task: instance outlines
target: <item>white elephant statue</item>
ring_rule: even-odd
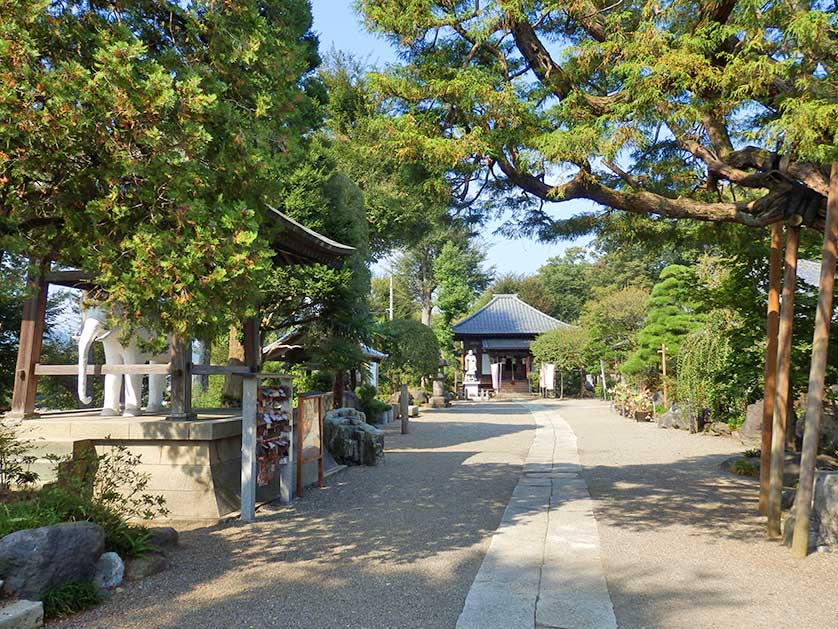
[[[169,362],[169,354],[151,355],[140,350],[138,343],[141,332],[131,335],[127,342],[123,342],[120,330],[115,325],[109,328],[107,312],[98,308],[90,308],[85,313],[85,317],[78,343],[79,353],[78,396],[82,403],[89,404],[92,399],[87,393],[86,367],[90,347],[94,341],[102,341],[107,365],[154,363],[165,364]],[[122,416],[137,416],[142,414],[142,374],[126,374],[124,378],[125,388],[125,404]],[[120,394],[123,382],[123,375],[106,374],[104,385],[104,401],[101,416],[115,416],[120,414]],[[149,401],[146,413],[160,413],[163,408],[163,394],[166,382],[166,375],[149,375]]]

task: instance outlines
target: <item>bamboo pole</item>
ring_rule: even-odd
[[[774,402],[776,387],[776,375],[780,304],[780,292],[782,269],[782,222],[772,224],[769,265],[769,284],[768,297],[766,361],[765,366],[765,387],[763,400],[762,439],[761,444],[759,514],[767,515],[769,477],[771,457],[770,456]]]
[[[811,364],[810,369],[799,483],[795,503],[795,524],[791,555],[797,558],[805,558],[808,552],[810,520],[811,516],[817,452],[820,433],[830,326],[832,313],[834,282],[838,244],[838,160],[832,164],[825,229],[822,260],[820,272],[818,305],[816,315]]]
[[[785,450],[785,436],[787,419],[790,373],[790,367],[796,274],[800,232],[800,226],[790,226],[787,231],[784,274],[778,338],[778,346],[776,388],[773,415],[768,495],[767,497],[768,535],[771,539],[781,536],[780,521],[783,473]]]

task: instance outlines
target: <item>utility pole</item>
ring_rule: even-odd
[[[391,268],[389,279],[389,319],[391,322],[394,318],[394,298],[393,277],[393,273]]]
[[[660,350],[657,352],[661,354],[662,368],[663,396],[664,406],[668,408],[668,396],[667,375],[666,356],[667,346],[663,343]]]

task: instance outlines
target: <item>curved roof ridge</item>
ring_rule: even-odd
[[[552,329],[571,326],[541,311],[519,298],[517,294],[505,293],[495,294],[482,308],[452,326],[453,332],[457,334],[482,334],[486,335],[497,334],[538,334]]]

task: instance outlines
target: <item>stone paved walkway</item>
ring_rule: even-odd
[[[500,629],[534,627],[545,628],[561,627],[609,629],[617,626],[602,566],[598,531],[587,486],[582,478],[575,434],[556,410],[538,405],[528,405],[538,427],[524,465],[523,472],[466,599],[464,609],[457,622],[457,629]]]

